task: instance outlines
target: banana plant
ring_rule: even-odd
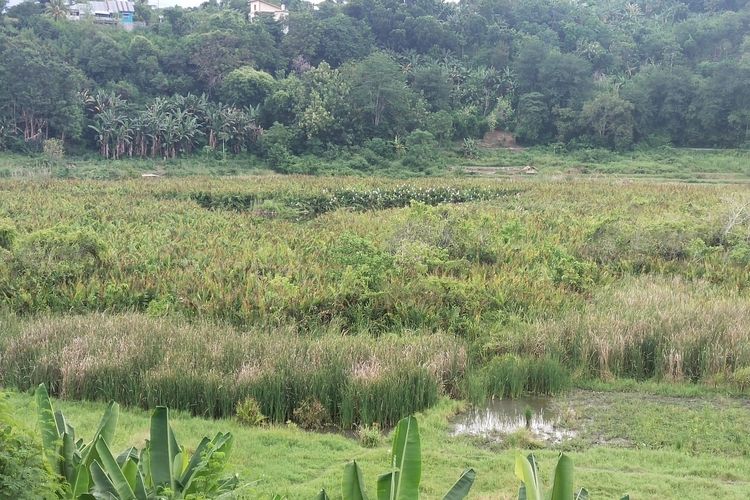
[[[191,456],[177,442],[166,407],[157,407],[151,417],[150,438],[142,452],[130,447],[115,458],[110,449],[119,416],[119,406],[113,402],[109,404],[91,441],[85,444],[75,438],[75,431],[60,411],[54,411],[46,387],[42,383],[35,392],[44,458],[65,481],[65,498],[83,500],[103,498],[121,500],[183,499],[188,497],[217,498],[230,494],[240,483],[236,475],[223,479],[217,478],[228,458],[233,442],[232,433],[219,433],[212,439],[204,438]]]
[[[54,410],[46,388],[44,384],[40,384],[37,388],[35,394],[38,422],[42,436],[43,452],[45,459],[56,472],[62,477],[69,486],[66,490],[66,498],[75,498],[88,493],[91,485],[90,467],[99,457],[97,444],[100,440],[105,444],[112,441],[116,428],[119,415],[119,407],[117,403],[110,403],[101,419],[91,442],[84,444],[81,439],[76,440],[74,427],[67,422],[62,412]]]
[[[410,416],[399,421],[394,434],[391,456],[391,470],[377,479],[377,500],[410,500],[419,498],[419,487],[421,476],[421,450],[418,423],[416,417]],[[362,473],[356,461],[352,461],[345,466],[342,482],[342,496],[344,500],[367,500],[367,496]],[[466,497],[473,484],[476,475],[474,470],[470,468],[464,471],[460,477],[442,499],[447,500],[461,500]],[[317,497],[318,500],[325,500],[329,498],[325,490],[321,490]]]
[[[236,475],[225,479],[217,479],[216,475],[223,469],[233,444],[233,436],[229,433],[218,433],[212,440],[204,437],[191,457],[178,443],[169,421],[167,408],[159,405],[151,416],[150,438],[145,449],[139,455],[135,449],[128,450],[115,460],[108,451],[98,449],[100,458],[91,466],[95,492],[108,498],[145,500],[153,498],[180,499],[195,496],[218,498],[233,491],[240,481]],[[101,443],[102,448],[106,448],[106,443]]]
[[[553,476],[553,482],[550,496],[545,496],[541,480],[539,477],[537,461],[532,453],[525,457],[520,453],[516,455],[515,466],[515,475],[521,482],[518,494],[518,500],[588,500],[589,496],[588,492],[585,488],[581,488],[574,492],[573,481],[573,461],[562,452],[558,459]],[[629,495],[624,495],[620,500],[629,500]]]

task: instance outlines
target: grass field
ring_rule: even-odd
[[[391,179],[380,177],[322,177],[258,175],[259,170],[217,171],[215,165],[171,166],[162,178],[137,178],[155,164],[128,164],[123,180],[59,179],[55,171],[0,180],[0,387],[23,391],[45,382],[79,429],[91,429],[103,402],[113,398],[129,407],[115,449],[144,439],[148,415],[137,409],[163,404],[182,411],[176,429],[191,442],[218,429],[235,431],[239,442],[231,465],[249,481],[262,479],[248,495],[284,493],[293,498],[312,497],[322,485],[334,492],[345,460],[361,459],[370,484],[385,467],[387,443],[369,450],[341,434],[310,434],[284,425],[288,420],[301,421],[302,409],[318,403],[320,426],[347,429],[376,422],[388,427],[407,414],[421,411],[425,464],[424,497],[435,498],[468,465],[480,473],[472,498],[510,498],[517,485],[512,476],[513,448],[535,444],[518,435],[500,440],[451,436],[448,418],[460,408],[496,396],[538,393],[554,395],[555,404],[573,408],[576,437],[562,445],[575,458],[579,482],[601,499],[629,492],[632,498],[748,498],[750,442],[744,432],[750,420],[750,198],[743,184],[747,171],[746,153],[663,151],[584,158],[538,149],[515,152],[487,151],[476,161],[483,165],[542,164],[537,177]],[[243,428],[232,420],[237,402],[254,397],[273,426],[262,429]],[[550,473],[556,449],[539,450],[545,474]],[[0,168],[26,168],[4,157]],[[22,412],[30,399],[14,395]],[[93,161],[77,171],[95,172]]]
[[[626,492],[633,498],[740,499],[750,496],[750,442],[746,432],[750,419],[747,403],[705,394],[696,399],[650,395],[642,389],[635,393],[575,391],[558,399],[558,404],[575,408],[580,416],[574,425],[580,432],[576,439],[560,446],[533,450],[540,460],[544,480],[549,484],[556,455],[562,448],[575,460],[575,485],[585,486],[595,498],[618,498]],[[343,465],[354,458],[364,468],[366,484],[373,495],[375,479],[387,468],[389,440],[384,436],[380,447],[363,449],[356,440],[335,434],[317,434],[283,426],[267,428],[247,428],[229,420],[206,420],[173,413],[173,422],[178,438],[188,446],[195,446],[201,436],[229,430],[237,436],[229,469],[238,472],[246,483],[258,482],[244,490],[245,498],[268,498],[276,492],[293,498],[311,498],[323,487],[337,498]],[[435,407],[419,416],[423,451],[423,499],[438,499],[465,467],[475,467],[478,475],[470,499],[514,499],[518,483],[513,474],[513,459],[518,448],[504,441],[452,436],[448,420],[462,405],[444,399]],[[130,410],[121,414],[114,450],[119,450],[131,445],[141,445],[148,434],[148,413]],[[56,404],[79,429],[92,431],[104,409],[104,404],[60,402]],[[31,411],[29,396],[17,395],[13,398],[20,412]]]

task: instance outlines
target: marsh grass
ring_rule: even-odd
[[[524,352],[533,347],[565,360],[567,365],[584,376],[596,376],[605,379],[620,377],[643,380],[652,378],[672,382],[710,382],[718,375],[730,380],[733,372],[750,365],[750,303],[745,296],[723,290],[703,281],[689,281],[679,278],[643,277],[629,280],[599,292],[590,303],[578,311],[573,311],[559,318],[534,324],[526,334],[518,337],[517,351]]]
[[[2,384],[27,389],[44,382],[56,396],[71,399],[102,400],[113,399],[123,404],[150,408],[163,405],[204,416],[219,417],[233,415],[238,402],[252,396],[259,404],[261,411],[271,422],[280,423],[295,418],[295,409],[316,400],[333,423],[346,428],[376,422],[389,426],[402,417],[433,405],[440,395],[457,391],[452,384],[463,378],[466,365],[466,349],[452,337],[436,334],[410,337],[302,336],[293,331],[244,331],[204,324],[193,325],[135,315],[91,315],[93,316],[40,319],[26,324],[18,335],[6,340],[5,348],[0,357]]]
[[[560,394],[571,386],[571,380],[568,371],[556,360],[549,358],[537,358],[512,355],[504,355],[491,360],[472,376],[478,378],[472,384],[478,386],[469,391],[470,394],[495,398],[517,398],[525,394],[550,395]]]

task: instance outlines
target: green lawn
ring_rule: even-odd
[[[643,392],[598,392],[578,390],[556,400],[555,405],[572,408],[575,416],[568,423],[579,435],[561,446],[575,461],[577,486],[586,486],[594,498],[617,498],[627,492],[632,499],[653,498],[750,498],[750,434],[750,403],[745,400],[706,395],[699,398],[659,396]],[[312,498],[323,486],[336,498],[343,464],[355,458],[364,468],[366,483],[373,493],[376,478],[387,466],[388,438],[378,448],[364,449],[353,439],[338,434],[318,434],[281,426],[266,428],[245,428],[230,420],[208,420],[175,413],[172,419],[179,441],[188,447],[195,446],[202,435],[209,435],[221,430],[229,430],[237,436],[229,470],[238,472],[244,481],[258,483],[245,487],[246,498],[269,498],[273,492],[293,498]],[[517,487],[513,472],[514,450],[498,439],[485,439],[451,436],[449,417],[461,408],[462,403],[444,400],[439,405],[419,416],[422,440],[423,466],[422,498],[440,498],[465,467],[472,466],[477,470],[477,479],[470,498],[479,499],[513,498]],[[148,412],[129,409],[121,413],[114,449],[119,451],[129,445],[141,446],[148,433]],[[85,438],[90,435],[104,409],[104,404],[57,401],[57,405]],[[558,449],[535,450],[542,466],[542,476],[548,483]],[[12,397],[20,415],[33,415],[31,397],[17,394]]]

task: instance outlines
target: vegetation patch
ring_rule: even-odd
[[[331,335],[318,338],[301,336],[292,330],[244,331],[207,325],[189,325],[137,315],[96,316],[43,319],[28,324],[17,337],[8,339],[3,351],[1,384],[27,389],[44,382],[53,394],[69,399],[114,400],[123,404],[151,408],[160,405],[213,417],[243,415],[255,422],[260,418],[257,409],[238,403],[252,397],[258,403],[260,412],[272,422],[298,421],[303,427],[318,428],[330,422],[344,428],[377,422],[390,427],[402,417],[433,405],[441,394],[456,393],[466,370],[467,356],[465,347],[455,339],[439,334],[401,338],[338,337]]]

